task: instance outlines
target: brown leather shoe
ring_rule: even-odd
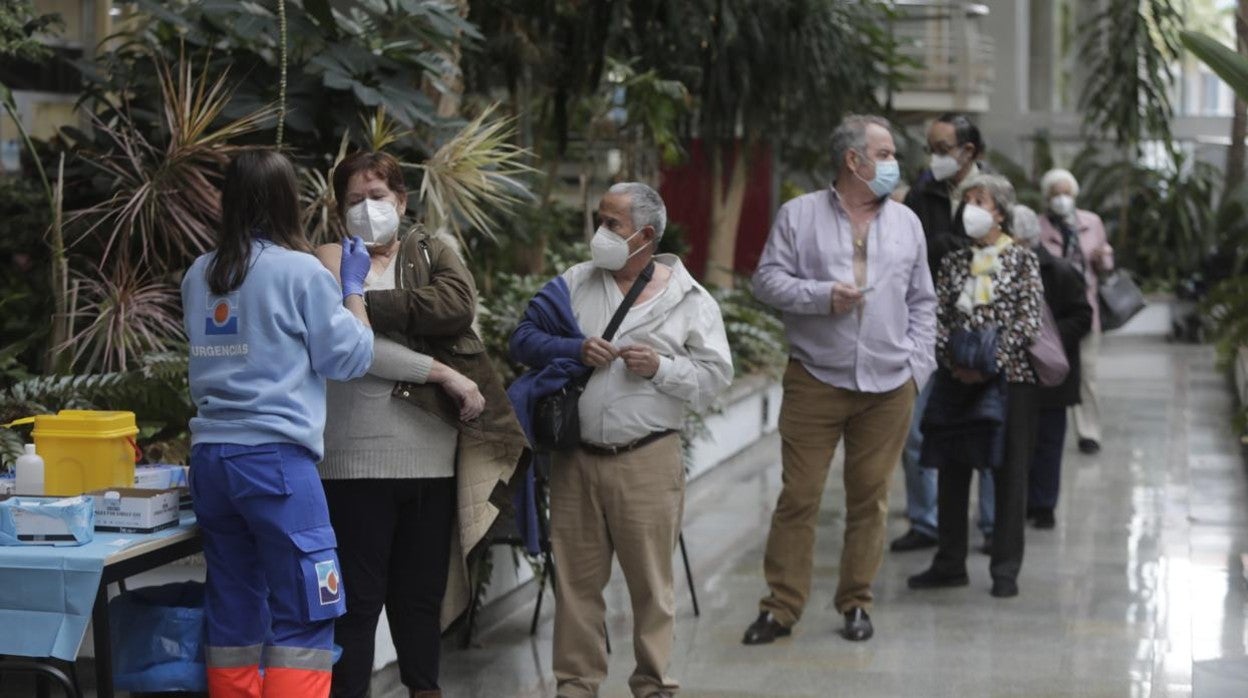
[[[780,624],[770,612],[762,611],[753,623],[747,629],[743,639],[743,644],[750,645],[768,644],[779,638],[791,635],[791,627]]]
[[[441,698],[442,694],[439,689],[429,690],[421,690],[409,689],[409,698]]]

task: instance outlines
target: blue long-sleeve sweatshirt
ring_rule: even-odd
[[[326,408],[326,379],[345,381],[365,374],[373,357],[373,332],[343,307],[341,290],[330,272],[311,254],[293,251],[264,240],[252,244],[250,267],[243,285],[227,296],[216,296],[208,287],[206,272],[214,253],[201,255],[186,273],[182,286],[184,324],[190,342],[189,385],[198,413],[190,422],[193,443],[225,443],[249,445],[278,442],[300,444],[322,458]]]

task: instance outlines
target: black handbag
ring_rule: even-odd
[[[538,399],[533,417],[532,429],[535,449],[546,452],[565,451],[577,448],[581,442],[579,423],[579,398],[592,375],[592,370],[583,376],[571,380],[560,390]],[[654,265],[652,261],[641,272],[616,310],[602,336],[604,340],[611,341],[628,311],[652,277]]]
[[[1101,329],[1107,331],[1118,329],[1126,324],[1147,305],[1142,292],[1129,275],[1121,271],[1114,271],[1101,280],[1099,286],[1099,297]]]

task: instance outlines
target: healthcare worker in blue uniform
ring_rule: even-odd
[[[190,422],[192,437],[190,486],[207,562],[206,602],[208,686],[211,697],[314,698],[328,696],[331,682],[334,619],[346,610],[335,539],[316,465],[323,452],[326,379],[344,381],[364,375],[372,361],[373,340],[361,294],[370,259],[359,237],[344,243],[340,286],[315,257],[300,222],[295,173],[289,160],[274,151],[240,153],[226,169],[222,197],[222,216],[217,249],[196,259],[181,284],[185,327],[190,341],[189,384],[198,413]]]

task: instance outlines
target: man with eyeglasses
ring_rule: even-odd
[[[979,129],[964,114],[946,113],[935,120],[928,129],[926,151],[929,156],[929,167],[923,171],[903,202],[917,214],[925,233],[929,266],[934,274],[946,254],[971,244],[962,227],[958,197],[953,194],[968,177],[991,170],[981,163],[985,148]],[[907,517],[912,527],[889,545],[892,552],[903,552],[934,547],[937,543],[937,471],[918,465],[923,436],[918,427],[929,396],[925,389],[916,400],[911,428],[902,457],[907,496]],[[978,525],[984,537],[984,550],[989,549],[994,523],[994,492],[991,474],[981,472]]]

